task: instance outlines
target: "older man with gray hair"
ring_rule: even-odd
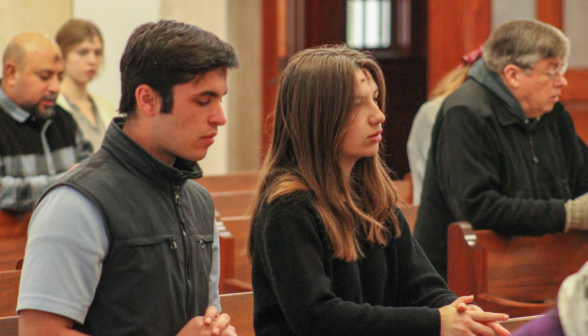
[[[414,235],[439,273],[446,278],[447,266],[447,229],[450,223],[457,221],[469,221],[475,229],[491,229],[499,233],[517,235],[540,235],[576,229],[588,230],[588,153],[588,148],[576,133],[571,117],[559,100],[562,90],[568,83],[564,76],[570,51],[570,42],[562,32],[554,27],[537,21],[519,19],[497,27],[484,45],[483,58],[473,65],[463,86],[446,98],[434,127],[430,154],[428,159],[421,203]]]

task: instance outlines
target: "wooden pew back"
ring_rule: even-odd
[[[204,176],[201,178],[194,180],[206,188],[210,193],[234,191],[251,191],[256,190],[259,173],[256,169],[255,171],[248,171],[232,172],[227,174],[212,176]]]
[[[0,317],[0,335],[5,336],[18,336],[18,316],[12,316],[8,317]]]
[[[15,270],[18,261],[24,257],[27,235],[28,226],[32,212],[18,213],[2,210],[0,210],[0,271],[9,270]]]
[[[251,224],[251,216],[241,216],[239,217],[233,217],[223,218],[223,223],[227,229],[233,236],[235,240],[234,257],[234,278],[250,283],[251,283],[251,265],[247,253],[247,245]]]
[[[0,210],[0,237],[26,236],[29,222],[31,217],[32,211],[22,213],[18,213],[2,210]]]
[[[13,270],[11,271],[4,271],[0,272],[0,317],[3,317],[16,315],[16,307],[17,303],[20,279],[21,271],[19,270]]]
[[[248,233],[250,222],[249,217],[244,216],[242,217],[230,217],[219,223],[222,228],[219,232],[221,260],[221,271],[219,285],[219,290],[221,294],[252,291],[251,278],[251,265],[249,261],[245,250],[249,232]]]
[[[412,189],[413,189],[411,177],[410,173],[407,173],[404,178],[405,179],[398,180],[394,180],[394,184],[396,187],[398,191],[400,200],[401,200],[407,204],[412,204]]]
[[[254,336],[255,334],[253,326],[253,292],[247,292],[243,293],[227,294],[219,296],[223,313],[227,313],[231,318],[231,323],[236,329],[237,334],[240,336]]]
[[[13,270],[17,269],[17,265],[18,261],[24,258],[25,249],[27,240],[27,236],[15,236],[13,237],[0,237],[0,271]]]
[[[234,191],[232,192],[221,192],[211,193],[211,195],[215,208],[220,214],[221,218],[230,217],[243,216],[247,214],[252,205],[253,195],[253,191]]]
[[[397,205],[399,206],[399,207],[406,219],[410,228],[410,231],[413,232],[417,217],[418,210],[418,206],[417,205],[409,204],[403,204],[401,203]]]
[[[539,237],[505,236],[497,234],[490,230],[473,230],[468,223],[452,223],[448,231],[448,286],[458,295],[474,294],[476,302],[485,310],[508,313],[511,317],[536,315],[544,312],[555,305],[558,291],[562,281],[569,275],[576,272],[588,259],[588,232],[575,231],[564,234],[549,234]]]

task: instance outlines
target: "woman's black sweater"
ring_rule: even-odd
[[[397,211],[401,229],[401,237],[390,240],[386,247],[362,242],[363,257],[354,263],[332,258],[333,251],[323,223],[319,218],[308,193],[296,192],[264,205],[253,223],[252,245],[254,249],[252,276],[254,292],[254,326],[257,335],[440,335],[440,315],[437,308],[447,305],[457,299],[434,269],[412,236],[402,212]]]

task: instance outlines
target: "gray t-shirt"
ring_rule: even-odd
[[[66,317],[83,324],[92,301],[101,275],[103,262],[109,247],[103,219],[95,205],[85,195],[70,187],[59,187],[49,193],[41,202],[33,214],[28,228],[28,239],[21,278],[17,308],[17,312],[24,309],[30,309],[49,312]],[[218,288],[220,268],[219,235],[215,224],[214,233],[212,268],[209,283],[209,305],[215,305],[221,311]]]

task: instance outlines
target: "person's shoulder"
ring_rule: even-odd
[[[189,197],[194,201],[192,202],[195,207],[204,207],[207,209],[214,209],[214,203],[211,195],[209,191],[204,187],[192,179],[188,179],[184,185],[184,189],[189,195]]]
[[[193,194],[196,195],[203,196],[209,198],[211,198],[210,193],[207,189],[198,183],[197,180],[188,179],[186,182],[184,187],[185,187],[188,192]]]
[[[253,223],[257,230],[265,231],[270,230],[280,232],[284,230],[293,230],[293,228],[309,232],[324,232],[325,228],[315,207],[314,202],[310,193],[306,191],[295,191],[281,195],[268,202],[263,202],[256,213]]]
[[[313,199],[310,192],[302,190],[294,191],[279,196],[273,199],[268,204],[273,207],[280,208],[290,208],[294,207],[298,208],[303,207],[311,207],[314,203]]]
[[[490,92],[477,82],[470,78],[455,91],[445,98],[441,109],[444,116],[450,113],[455,113],[464,114],[464,112],[478,117],[486,117],[492,115]]]
[[[286,215],[309,215],[314,217],[315,211],[314,201],[309,191],[300,190],[283,194],[264,202],[263,203],[259,212],[269,217],[278,217]]]
[[[56,106],[58,106],[62,109],[70,113],[72,112],[72,108],[71,106],[63,94],[59,94],[56,100]]]
[[[478,102],[486,96],[487,96],[487,89],[485,88],[473,79],[469,78],[458,88],[453,92],[447,96],[444,102],[444,105],[457,104],[469,104],[473,103]]]

